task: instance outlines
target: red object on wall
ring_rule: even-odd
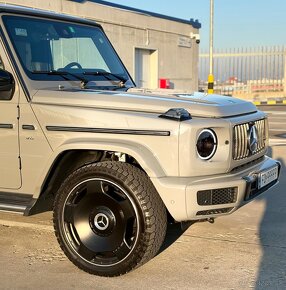
[[[168,79],[163,78],[159,79],[159,87],[163,89],[169,89],[170,87],[170,80]]]

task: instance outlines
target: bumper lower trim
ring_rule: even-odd
[[[258,174],[254,174],[250,176],[247,176],[243,178],[246,182],[246,190],[245,194],[244,201],[249,201],[253,199],[262,193],[270,188],[277,183],[279,178],[281,167],[281,166],[280,162],[276,161],[276,163],[278,166],[278,178],[265,186],[259,189],[258,188]]]

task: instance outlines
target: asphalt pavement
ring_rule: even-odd
[[[284,134],[286,134],[286,106],[282,108],[265,108],[269,115],[270,125],[271,146],[268,154],[282,162],[282,173],[279,185],[231,215],[216,219],[214,224],[206,223],[195,223],[183,233],[178,226],[169,227],[165,244],[160,253],[152,260],[138,269],[126,275],[115,278],[103,278],[89,275],[81,271],[72,265],[63,254],[58,245],[53,233],[50,212],[30,217],[7,213],[0,213],[0,289],[129,289],[266,289],[286,289],[286,175],[285,171],[286,159],[286,144]]]
[[[269,128],[270,138],[273,144],[274,143],[280,143],[285,141],[286,144],[286,105],[270,105],[268,106],[258,106],[259,109],[266,112],[268,114],[269,120]]]

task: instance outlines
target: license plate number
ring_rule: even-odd
[[[276,167],[273,167],[260,173],[258,177],[258,189],[259,189],[267,185],[278,178],[278,166],[274,166]]]

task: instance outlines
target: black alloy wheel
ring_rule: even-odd
[[[144,172],[128,164],[117,162],[103,162],[85,166],[77,170],[68,177],[60,188],[55,200],[54,213],[54,221],[55,231],[60,245],[69,259],[78,267],[90,273],[103,276],[115,276],[123,274],[152,258],[158,251],[164,239],[166,230],[166,211],[163,203],[151,182]]]

